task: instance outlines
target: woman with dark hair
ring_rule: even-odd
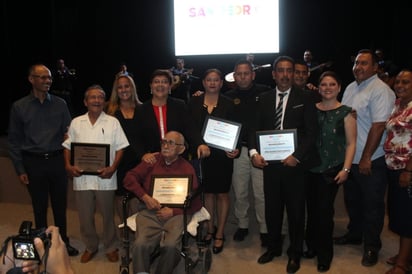
[[[307,215],[306,242],[308,250],[304,252],[303,257],[310,258],[317,256],[318,263],[317,267],[319,272],[325,272],[329,270],[333,257],[334,202],[339,186],[345,182],[349,175],[352,162],[355,153],[356,139],[356,121],[352,109],[345,105],[343,105],[336,99],[341,89],[341,82],[338,76],[333,71],[326,71],[320,76],[319,85],[319,90],[322,100],[316,104],[318,121],[320,130],[320,134],[318,136],[317,147],[321,160],[321,165],[311,169],[308,175],[308,181],[306,185]]]
[[[203,163],[203,180],[205,196],[205,206],[211,217],[208,223],[208,231],[205,240],[209,244],[214,237],[213,253],[217,254],[223,250],[225,238],[224,235],[224,229],[229,214],[230,204],[229,192],[231,184],[233,168],[233,159],[239,154],[239,150],[230,151],[226,151],[212,147],[210,155]],[[194,119],[197,126],[197,132],[201,132],[205,121],[208,116],[212,116],[230,120],[233,117],[234,107],[232,100],[220,94],[220,91],[223,85],[223,76],[219,69],[208,69],[204,75],[202,81],[205,91],[202,95],[193,97],[189,103],[190,116]],[[213,225],[216,218],[217,226]]]
[[[412,159],[411,155],[412,151],[412,126],[411,122],[412,118],[412,70],[402,70],[396,77],[394,85],[395,92],[398,98],[395,103],[394,109],[386,124],[387,136],[384,144],[385,158],[388,170],[388,197],[387,202],[388,206],[389,228],[400,237],[398,254],[388,259],[387,263],[394,266],[385,274],[401,274],[410,273],[410,265],[412,253]]]
[[[136,156],[148,163],[156,161],[155,155],[159,153],[160,149],[160,142],[168,131],[177,131],[182,133],[188,145],[188,154],[183,155],[186,158],[199,158],[208,157],[210,153],[209,147],[203,141],[199,132],[195,130],[194,122],[188,113],[187,106],[184,101],[170,96],[172,83],[173,83],[171,72],[167,70],[157,69],[152,74],[150,78],[150,89],[152,98],[143,103],[138,109],[137,121],[136,125],[138,134],[138,140],[143,148],[143,152]]]

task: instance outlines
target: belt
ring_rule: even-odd
[[[52,151],[44,153],[37,152],[23,151],[22,154],[26,156],[38,158],[47,160],[49,159],[60,155],[63,154],[63,150],[55,150],[57,151]]]

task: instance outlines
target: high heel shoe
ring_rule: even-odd
[[[222,252],[222,251],[224,247],[225,238],[224,236],[221,238],[216,238],[216,237],[214,238],[216,243],[216,240],[222,241],[222,242],[221,246],[218,246],[214,245],[212,249],[212,250],[214,254],[218,254],[218,253]]]
[[[212,232],[207,232],[207,234],[204,238],[203,241],[206,245],[210,245],[212,240],[213,239],[214,239],[216,234],[217,228],[218,227],[214,226],[214,231]],[[208,238],[209,237],[211,238]]]

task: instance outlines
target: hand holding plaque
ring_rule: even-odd
[[[73,142],[71,145],[71,164],[78,167],[82,170],[82,174],[91,175],[97,175],[99,174],[98,170],[107,166],[109,166],[110,152],[110,144],[79,143]]]
[[[297,146],[297,129],[291,129],[289,130],[280,130],[260,131],[256,132],[257,142],[258,146],[258,150],[261,156],[268,162],[279,162],[283,160],[293,153]]]
[[[203,128],[203,139],[209,146],[224,150],[225,151],[232,151],[236,149],[239,136],[241,128],[241,124],[216,117],[208,116],[205,121]]]
[[[183,207],[186,199],[191,189],[192,180],[192,176],[190,175],[175,176],[169,175],[162,176],[160,175],[153,175],[152,177],[151,194],[152,198],[156,199],[162,206],[175,207]]]

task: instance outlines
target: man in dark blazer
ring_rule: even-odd
[[[287,273],[294,273],[299,270],[302,253],[304,236],[305,206],[304,174],[306,170],[319,164],[320,159],[315,144],[319,130],[317,121],[316,110],[313,99],[309,98],[309,94],[293,86],[294,60],[288,56],[279,56],[273,63],[272,76],[276,83],[276,88],[261,95],[257,110],[255,127],[250,133],[251,146],[249,150],[253,165],[263,169],[264,177],[265,211],[269,239],[267,251],[257,261],[262,264],[269,262],[276,256],[282,256],[282,240],[281,233],[284,209],[285,205],[288,219],[288,224],[290,244],[287,252],[289,259],[287,266]],[[268,162],[258,151],[256,131],[274,130],[276,122],[275,114],[280,98],[279,93],[283,93],[283,109],[280,130],[296,129],[297,135],[297,145],[293,153],[280,161],[274,161]]]

